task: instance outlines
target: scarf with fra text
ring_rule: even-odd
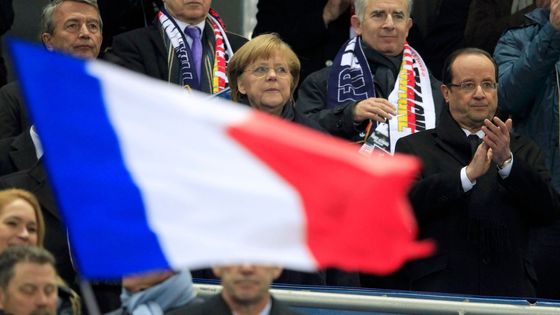
[[[397,115],[387,122],[381,123],[370,121],[366,130],[361,135],[363,144],[360,152],[370,154],[374,149],[393,154],[397,139],[418,131],[435,128],[435,107],[433,99],[428,69],[419,54],[406,43],[403,50],[403,58],[395,85],[389,95],[388,100],[397,107]],[[361,37],[355,37],[347,42],[336,56],[328,80],[328,108],[333,108],[349,102],[356,102],[372,97],[376,97],[374,81],[375,69],[371,69],[363,50],[361,41]]]
[[[181,78],[181,84],[188,89],[193,89],[200,90],[200,78],[197,77],[191,50],[186,40],[185,36],[176,23],[163,8],[158,12],[157,17],[164,34],[175,51],[175,55],[179,61],[179,65]],[[215,40],[214,44],[215,50],[212,73],[212,89],[211,93],[216,93],[221,91],[227,87],[228,83],[226,72],[227,61],[234,55],[226,35],[225,28],[221,19],[215,10],[210,9],[207,19],[211,26],[213,31]]]

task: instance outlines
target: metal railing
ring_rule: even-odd
[[[370,314],[374,313],[393,314],[420,314],[424,315],[435,314],[481,314],[490,315],[494,314],[505,315],[513,314],[520,315],[534,314],[545,315],[560,315],[560,303],[552,302],[544,302],[530,303],[526,300],[518,299],[497,299],[448,295],[401,293],[397,293],[393,291],[373,290],[326,290],[335,292],[326,292],[322,289],[310,289],[306,287],[293,287],[283,286],[271,289],[274,297],[296,308],[304,308],[305,314],[324,314],[330,310],[332,315],[340,311],[351,311],[347,314]],[[204,298],[220,292],[222,286],[211,284],[195,284],[195,288],[200,296]]]

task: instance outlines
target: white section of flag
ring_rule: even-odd
[[[123,159],[133,179],[140,188],[150,226],[157,235],[164,253],[172,266],[204,266],[208,261],[221,262],[240,261],[249,256],[252,262],[268,263],[282,260],[292,267],[308,270],[316,269],[315,263],[305,243],[305,220],[299,195],[293,188],[265,164],[227,135],[226,130],[229,125],[249,121],[253,113],[247,108],[217,99],[208,100],[208,96],[194,92],[189,95],[189,106],[181,106],[185,99],[185,92],[166,83],[153,81],[127,72],[118,72],[112,67],[99,63],[88,63],[87,70],[100,79],[108,115],[119,138]],[[232,211],[237,219],[234,224],[224,215],[224,211]],[[150,86],[155,93],[145,92],[145,86]],[[176,248],[184,248],[187,243],[190,253]],[[130,90],[139,92],[131,95]],[[264,209],[261,216],[258,209]],[[177,209],[178,204],[185,209]]]

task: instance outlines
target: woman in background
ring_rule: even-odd
[[[38,202],[35,196],[29,192],[21,189],[8,189],[4,190],[0,190],[0,253],[11,246],[20,245],[33,245],[43,247],[45,231],[45,225],[42,213]],[[59,278],[59,286],[58,290],[59,300],[58,314],[76,315],[81,314],[81,305],[79,296],[66,285],[63,280]]]

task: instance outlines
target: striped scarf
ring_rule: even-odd
[[[397,106],[397,116],[385,123],[369,122],[366,132],[360,135],[363,139],[363,145],[360,151],[364,153],[370,153],[375,149],[390,153],[394,152],[396,141],[400,138],[413,133],[435,127],[435,105],[433,99],[428,69],[419,54],[405,42],[403,53],[403,59],[395,85],[388,98],[389,102]],[[363,51],[360,36],[348,41],[346,45],[340,50],[336,57],[329,75],[328,84],[328,107],[333,108],[349,102],[356,102],[376,96],[374,78],[375,69],[371,69]]]
[[[163,31],[163,35],[167,37],[168,41],[175,51],[175,55],[179,61],[179,65],[181,78],[181,85],[188,90],[193,89],[200,90],[200,79],[197,77],[195,69],[191,66],[194,64],[192,54],[185,37],[183,33],[175,22],[163,8],[158,12],[157,17]],[[228,85],[226,70],[227,63],[233,54],[232,50],[226,35],[224,24],[216,11],[210,8],[207,19],[213,31],[215,40],[214,44],[215,52],[213,57],[212,82],[211,94],[217,93],[225,89]]]

